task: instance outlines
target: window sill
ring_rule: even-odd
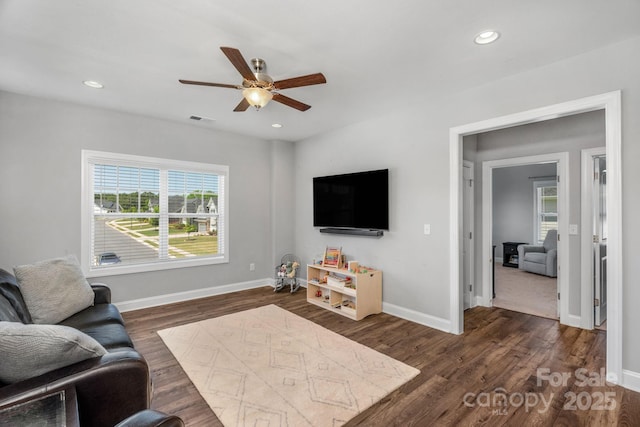
[[[128,274],[150,272],[193,267],[199,266],[223,264],[229,262],[227,256],[214,257],[190,259],[166,262],[149,263],[145,264],[123,265],[113,266],[102,268],[96,268],[84,267],[86,278],[95,278],[122,275]]]

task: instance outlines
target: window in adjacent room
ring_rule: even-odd
[[[536,181],[534,184],[534,241],[541,246],[549,230],[557,230],[558,220],[557,208],[558,204],[557,191],[557,183],[554,181]]]
[[[225,219],[228,182],[228,166],[89,151],[84,150],[83,155],[82,264],[86,271],[98,276],[228,262],[227,246],[228,236]]]

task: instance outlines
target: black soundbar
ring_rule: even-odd
[[[383,230],[356,229],[348,228],[322,228],[319,230],[321,233],[353,235],[365,236],[378,237],[383,236],[384,233]]]

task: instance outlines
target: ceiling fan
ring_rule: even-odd
[[[222,51],[243,77],[242,85],[236,85],[185,80],[180,78],[179,82],[184,84],[219,87],[243,90],[243,99],[233,110],[237,112],[246,111],[251,105],[258,109],[263,107],[271,100],[278,102],[301,111],[307,111],[311,106],[281,94],[280,90],[285,89],[327,83],[323,73],[318,73],[275,81],[266,73],[266,64],[264,60],[259,58],[252,58],[253,71],[249,66],[238,49],[227,47],[220,47]]]

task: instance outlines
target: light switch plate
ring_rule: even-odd
[[[569,234],[572,235],[577,235],[578,233],[578,225],[576,224],[569,224]]]
[[[430,235],[431,231],[431,229],[430,224],[424,224],[424,234],[426,235]]]

